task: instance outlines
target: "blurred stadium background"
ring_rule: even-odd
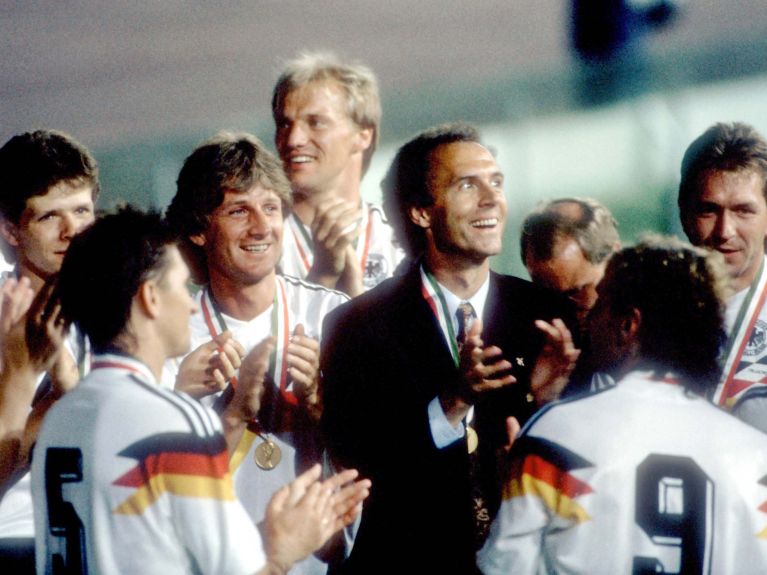
[[[93,150],[102,168],[102,208],[123,201],[164,208],[174,192],[175,178],[183,160],[197,142],[223,128],[250,130],[267,142],[272,142],[271,90],[282,62],[302,49],[329,49],[371,65],[380,79],[384,112],[381,146],[363,183],[365,197],[377,200],[379,182],[396,148],[413,133],[439,122],[461,119],[477,123],[496,152],[506,174],[510,216],[504,253],[494,262],[497,270],[526,275],[518,254],[519,225],[524,214],[541,199],[570,195],[591,196],[605,203],[617,217],[624,241],[630,243],[644,230],[680,233],[675,199],[679,164],[686,145],[714,121],[746,121],[767,134],[767,4],[762,0],[529,0],[455,2],[444,0],[245,1],[213,3],[176,0],[128,2],[29,2],[0,0],[0,141],[17,133],[41,127],[66,130]]]

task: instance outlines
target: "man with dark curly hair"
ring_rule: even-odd
[[[633,247],[622,250],[610,259],[588,322],[596,364],[616,380],[616,385],[578,399],[564,400],[545,408],[533,417],[514,443],[501,508],[477,562],[484,573],[494,575],[551,573],[757,573],[767,565],[766,518],[761,510],[767,493],[763,483],[767,470],[764,435],[716,408],[705,397],[717,384],[719,376],[718,353],[724,341],[723,297],[727,280],[719,257],[674,239],[648,239]]]

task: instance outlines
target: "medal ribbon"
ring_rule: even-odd
[[[714,402],[720,405],[728,405],[740,391],[735,384],[735,376],[752,331],[767,298],[767,273],[765,273],[765,265],[763,260],[756,279],[752,284],[746,297],[740,308],[726,347],[724,355],[725,361],[723,372],[726,376],[723,384],[718,387]],[[748,317],[748,322],[744,320]]]
[[[91,371],[98,369],[119,369],[131,372],[138,375],[144,383],[150,384],[156,381],[154,377],[145,365],[131,358],[119,355],[105,354],[100,354],[95,357],[91,366]]]
[[[459,365],[459,355],[455,331],[453,325],[452,318],[450,313],[443,293],[438,283],[434,277],[422,267],[421,269],[422,289],[422,294],[435,316],[445,339],[456,367]]]
[[[458,368],[460,360],[457,340],[450,312],[442,290],[434,277],[421,266],[422,294],[435,316],[442,332],[456,367]],[[474,406],[471,406],[464,420],[465,430],[466,428],[467,449],[470,454],[476,450],[478,442],[478,436],[472,425],[474,413]]]
[[[276,339],[275,345],[270,357],[268,370],[277,385],[284,400],[292,405],[297,405],[298,401],[293,392],[287,390],[288,382],[288,370],[287,351],[290,335],[289,310],[287,303],[287,295],[284,280],[280,275],[275,276],[276,283],[271,322],[271,333]],[[205,288],[201,300],[201,305],[204,319],[212,339],[227,329],[225,319],[212,298],[209,288]],[[236,388],[237,380],[235,376],[231,381],[232,385]],[[218,330],[214,324],[218,322]]]
[[[291,218],[290,230],[293,234],[300,258],[303,264],[305,273],[307,275],[313,262],[313,242],[310,233],[305,225],[297,218]],[[360,259],[361,268],[364,272],[369,250],[372,232],[372,223],[373,219],[370,214],[370,207],[366,210],[363,210],[360,222],[361,235],[357,237],[354,244],[357,254]]]

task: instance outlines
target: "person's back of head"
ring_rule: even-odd
[[[116,212],[102,216],[89,228],[74,238],[64,260],[58,280],[57,291],[65,319],[76,324],[89,339],[95,351],[100,352],[114,346],[119,338],[132,335],[125,333],[130,318],[132,301],[142,283],[162,273],[166,260],[168,246],[176,244],[176,236],[158,213],[145,213],[130,207],[124,207]]]
[[[649,236],[634,246],[624,248],[611,257],[600,290],[600,304],[605,297],[615,318],[625,317],[636,309],[641,318],[638,340],[641,360],[658,371],[661,378],[667,371],[677,374],[688,389],[702,395],[712,391],[718,382],[720,373],[719,354],[725,339],[723,319],[725,297],[728,293],[726,272],[720,254],[692,246],[676,238]],[[592,337],[605,337],[605,334],[592,334]]]

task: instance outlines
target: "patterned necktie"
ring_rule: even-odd
[[[478,438],[471,422],[465,421],[467,437],[467,445],[469,452],[469,472],[471,487],[471,501],[475,525],[475,546],[478,550],[483,544],[488,534],[490,523],[489,513],[481,484],[480,473],[479,454],[477,450]],[[473,321],[476,317],[475,310],[469,302],[461,302],[456,311],[457,324],[458,328],[456,336],[459,353],[463,346],[467,332],[471,327]]]
[[[460,351],[464,343],[466,337],[466,333],[470,328],[473,320],[476,316],[473,306],[468,302],[461,302],[456,311],[456,315],[458,328],[456,338],[459,351]]]

